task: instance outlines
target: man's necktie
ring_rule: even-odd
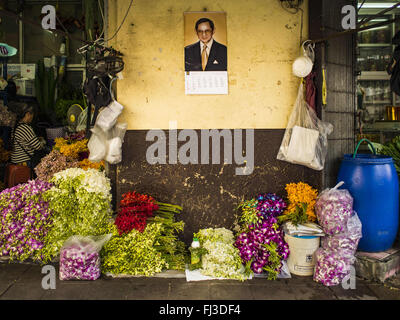
[[[202,70],[204,71],[206,67],[208,59],[207,48],[207,46],[205,45],[203,46],[202,57]]]

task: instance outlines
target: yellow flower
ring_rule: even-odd
[[[297,205],[300,205],[300,203],[307,203],[307,209],[306,213],[310,221],[316,221],[315,208],[316,199],[318,195],[318,191],[307,184],[302,182],[298,183],[290,183],[286,185],[286,189],[288,196],[289,204],[284,214],[288,214],[295,211]]]
[[[104,161],[98,162],[93,162],[87,159],[85,159],[79,162],[79,167],[84,170],[87,170],[91,168],[94,169],[101,171],[104,170],[105,166],[105,165]]]
[[[89,140],[85,139],[71,143],[69,143],[67,139],[61,138],[56,138],[55,141],[55,145],[53,149],[56,149],[60,151],[65,156],[77,159],[79,155],[79,153],[88,151],[88,147],[87,146],[88,141]]]

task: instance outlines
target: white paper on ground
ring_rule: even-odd
[[[185,272],[186,276],[186,279],[188,282],[193,281],[215,280],[233,280],[231,279],[230,279],[222,277],[216,277],[206,276],[202,274],[201,275],[200,269],[192,270],[192,271],[186,268]],[[251,276],[247,279],[250,280],[252,279],[252,276]]]

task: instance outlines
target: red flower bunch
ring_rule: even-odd
[[[128,233],[132,230],[135,229],[141,232],[143,232],[146,226],[147,218],[152,216],[154,211],[158,210],[159,206],[155,203],[155,199],[147,195],[143,195],[134,191],[123,194],[120,203],[120,209],[115,221],[115,224],[117,227],[120,235],[124,233]]]

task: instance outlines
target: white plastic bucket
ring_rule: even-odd
[[[296,275],[305,276],[312,276],[314,272],[315,262],[316,262],[315,255],[316,250],[320,247],[320,237],[316,236],[295,236],[285,235],[285,241],[288,243],[290,252],[287,262],[290,272]]]

